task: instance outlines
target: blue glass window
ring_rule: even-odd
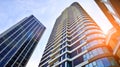
[[[101,59],[102,61],[106,67],[111,66],[111,65],[108,59],[107,58],[103,58]]]

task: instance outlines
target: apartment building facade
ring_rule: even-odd
[[[90,17],[80,5],[76,2],[75,2],[72,4],[62,12],[62,14],[58,17],[56,21],[53,29],[48,42],[46,46],[40,62],[39,67],[106,67],[111,66],[116,67],[114,66],[119,66],[118,62],[116,60],[113,56],[110,50],[106,47],[105,40],[105,36],[102,32],[99,27]]]

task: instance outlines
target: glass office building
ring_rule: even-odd
[[[84,10],[77,2],[74,2],[71,6],[65,9],[62,13],[57,19],[54,26],[53,30],[51,34],[48,42],[46,46],[40,62],[39,67],[114,67],[119,66],[118,62],[116,62],[116,60],[113,56],[110,49],[107,48],[105,44],[105,36],[102,32],[99,27],[90,17]]]
[[[25,67],[25,65],[26,65],[34,50],[42,35],[45,29],[44,25],[39,22],[33,15],[30,16],[25,18],[18,23],[13,26],[6,31],[1,34],[0,35],[0,67]]]

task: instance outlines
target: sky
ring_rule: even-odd
[[[0,33],[4,32],[6,30],[24,18],[30,16],[32,13],[44,26],[45,24],[46,29],[36,48],[28,63],[26,67],[38,67],[38,65],[42,56],[44,50],[49,37],[52,30],[54,24],[57,18],[58,17],[59,17],[64,9],[68,7],[74,2],[78,2],[95,21],[101,28],[105,34],[106,34],[108,30],[112,27],[111,25],[104,15],[100,10],[94,1],[95,0],[0,0]]]

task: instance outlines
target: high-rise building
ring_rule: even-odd
[[[80,5],[76,2],[74,2],[71,6],[65,9],[62,13],[57,19],[56,21],[53,29],[48,42],[46,46],[42,57],[40,62],[39,67],[111,67],[119,66],[118,62],[116,60],[111,52],[111,50],[106,47],[105,40],[105,36],[102,32],[99,27],[90,17]]]
[[[120,65],[120,0],[95,0],[95,1],[100,8],[108,19],[113,26],[114,27],[110,29],[107,35],[106,40],[106,45],[112,49],[112,51],[110,52],[112,52],[115,57],[116,55],[117,60],[119,63]]]
[[[39,22],[33,15],[30,16],[25,18],[18,23],[13,26],[6,31],[1,34],[0,35],[0,67],[25,67],[34,50],[43,33],[45,29],[44,25]]]

